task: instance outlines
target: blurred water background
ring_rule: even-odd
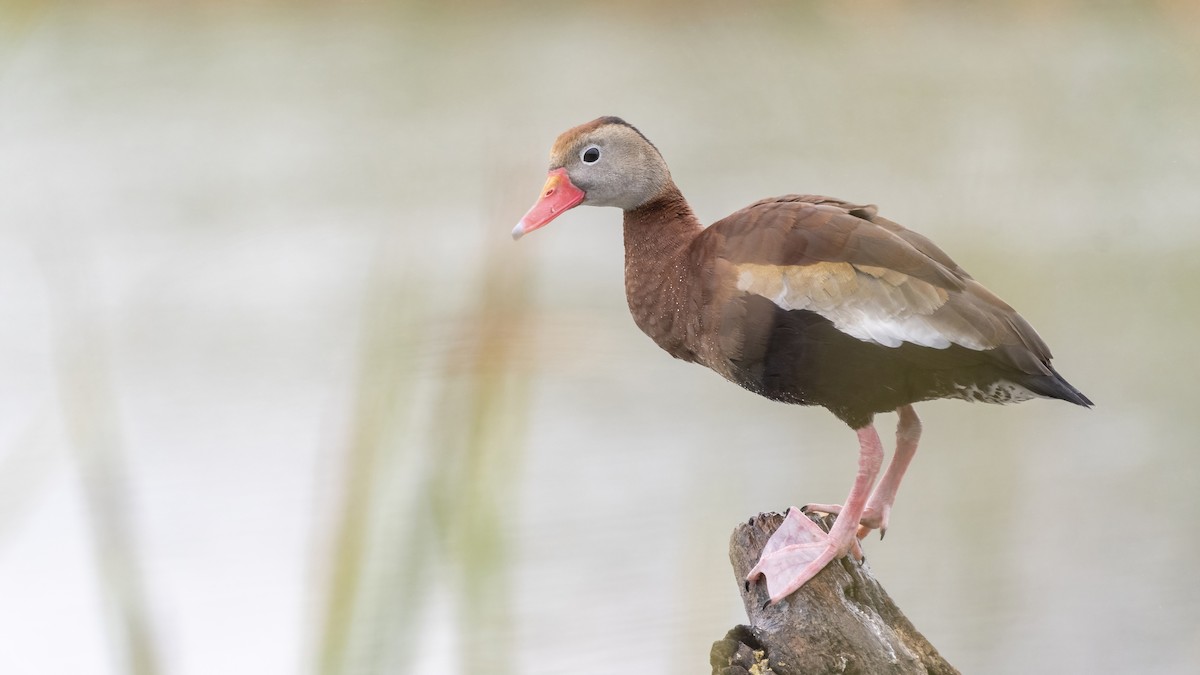
[[[1030,320],[1055,349],[1058,369],[1098,403],[1092,412],[1045,400],[1006,408],[941,401],[920,406],[927,434],[899,497],[886,542],[867,542],[869,564],[902,608],[950,661],[969,673],[1192,673],[1200,671],[1200,497],[1195,348],[1200,332],[1200,8],[1192,2],[1014,3],[431,3],[4,3],[0,16],[0,673],[706,673],[709,645],[743,617],[725,551],[732,526],[756,512],[843,498],[855,469],[855,436],[827,413],[761,401],[699,368],[670,360],[635,329],[624,307],[619,213],[582,208],[515,245],[508,233],[543,184],[546,150],[560,130],[604,114],[622,115],[656,141],[703,221],[712,221],[763,196],[806,191],[879,204],[882,213],[929,236]]]

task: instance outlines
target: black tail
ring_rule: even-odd
[[[1068,382],[1056,371],[1051,367],[1051,374],[1044,376],[1034,376],[1021,383],[1031,391],[1039,395],[1066,401],[1089,408],[1093,406],[1093,402],[1085,395]]]

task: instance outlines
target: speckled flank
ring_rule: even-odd
[[[1017,403],[1037,398],[1039,395],[1020,385],[1006,381],[999,381],[984,386],[970,385],[956,387],[957,397],[968,401],[998,404]]]

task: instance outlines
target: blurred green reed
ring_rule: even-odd
[[[448,358],[434,417],[434,445],[440,455],[432,476],[433,513],[445,560],[454,560],[463,657],[462,672],[506,673],[512,670],[512,637],[506,633],[513,624],[509,556],[506,544],[506,517],[517,493],[528,383],[514,351],[520,341],[516,337],[528,316],[527,277],[522,266],[507,264],[506,256],[494,250],[487,257],[480,279],[476,306],[458,322],[457,352]]]
[[[109,363],[109,340],[103,324],[102,304],[95,295],[97,287],[89,255],[58,245],[53,256],[42,255],[49,289],[58,391],[65,431],[75,459],[86,510],[84,518],[90,530],[93,559],[108,608],[105,624],[123,667],[116,670],[137,675],[152,675],[161,671],[159,653],[151,627],[128,499],[130,489],[115,394]]]
[[[369,616],[381,611],[377,596],[366,593],[380,582],[368,577],[368,566],[377,543],[372,531],[377,525],[380,495],[386,488],[386,470],[390,454],[403,453],[408,442],[410,420],[402,413],[412,405],[420,332],[418,294],[410,292],[407,267],[392,259],[387,248],[375,263],[364,306],[358,382],[345,457],[342,502],[332,542],[332,558],[318,664],[320,673],[349,672],[351,655],[378,665],[378,654],[362,655],[365,627],[377,624]],[[409,583],[397,590],[401,601],[394,608],[406,626],[411,623],[422,587],[415,582],[427,560],[419,547],[409,547],[410,559],[397,563],[410,572],[403,576]],[[375,635],[367,644],[376,648],[383,642]],[[379,668],[367,666],[361,669],[369,673]],[[420,540],[422,527],[414,532]]]
[[[431,275],[395,251],[380,256],[370,282],[364,311],[361,359],[343,480],[343,497],[335,533],[318,667],[321,674],[401,672],[427,642],[434,585],[452,594],[454,648],[462,672],[512,673],[511,604],[505,514],[515,500],[528,380],[514,356],[515,337],[527,314],[527,279],[521,267],[507,263],[501,249],[491,248],[485,257],[469,304],[447,321],[422,302],[421,286]]]

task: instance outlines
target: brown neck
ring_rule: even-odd
[[[677,357],[692,360],[695,356],[685,341],[687,316],[685,311],[692,276],[686,251],[689,244],[703,230],[701,225],[677,187],[669,182],[662,192],[649,202],[624,214],[625,274],[627,301],[636,324],[663,348]]]
[[[659,195],[642,206],[624,213],[624,237],[627,265],[634,261],[649,263],[660,262],[687,245],[703,228],[674,182],[669,182]]]

